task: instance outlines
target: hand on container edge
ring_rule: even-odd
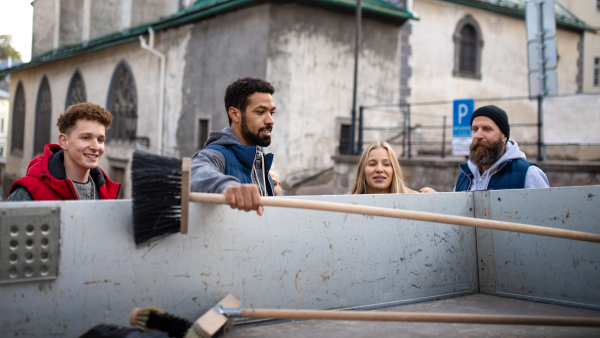
[[[434,193],[437,192],[433,189],[429,187],[425,187],[420,190],[421,193]]]

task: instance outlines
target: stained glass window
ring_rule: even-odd
[[[13,104],[12,126],[11,137],[11,154],[18,156],[23,156],[23,152],[25,119],[25,95],[23,86],[21,82],[18,83],[15,98]]]
[[[43,154],[44,148],[46,144],[50,143],[51,123],[51,115],[52,111],[51,106],[51,95],[49,82],[46,76],[44,76],[41,82],[38,93],[37,99],[35,124],[34,147],[34,156]]]
[[[66,107],[79,103],[87,102],[86,95],[85,85],[84,84],[83,79],[79,71],[75,71],[71,79],[69,86],[67,97]]]
[[[109,91],[109,96],[107,108],[113,115],[112,127],[108,131],[109,135],[108,140],[112,139],[119,140],[130,140],[136,137],[135,126],[129,128],[128,134],[127,120],[134,121],[137,119],[137,98],[135,82],[133,75],[127,63],[123,61],[116,67],[113,75]]]

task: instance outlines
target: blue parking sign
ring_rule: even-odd
[[[453,137],[471,137],[471,133],[470,122],[474,109],[474,99],[463,99],[461,100],[454,100],[453,105]]]

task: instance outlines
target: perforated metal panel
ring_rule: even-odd
[[[58,275],[58,267],[60,243],[60,207],[10,208],[3,207],[0,213],[0,283],[10,283],[56,279]]]

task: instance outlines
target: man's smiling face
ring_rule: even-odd
[[[100,159],[104,152],[105,132],[105,126],[97,121],[87,120],[82,119],[77,121],[74,128],[62,139],[61,146],[64,152],[64,157],[65,166],[69,165],[73,165],[81,170],[88,170],[96,168]]]

